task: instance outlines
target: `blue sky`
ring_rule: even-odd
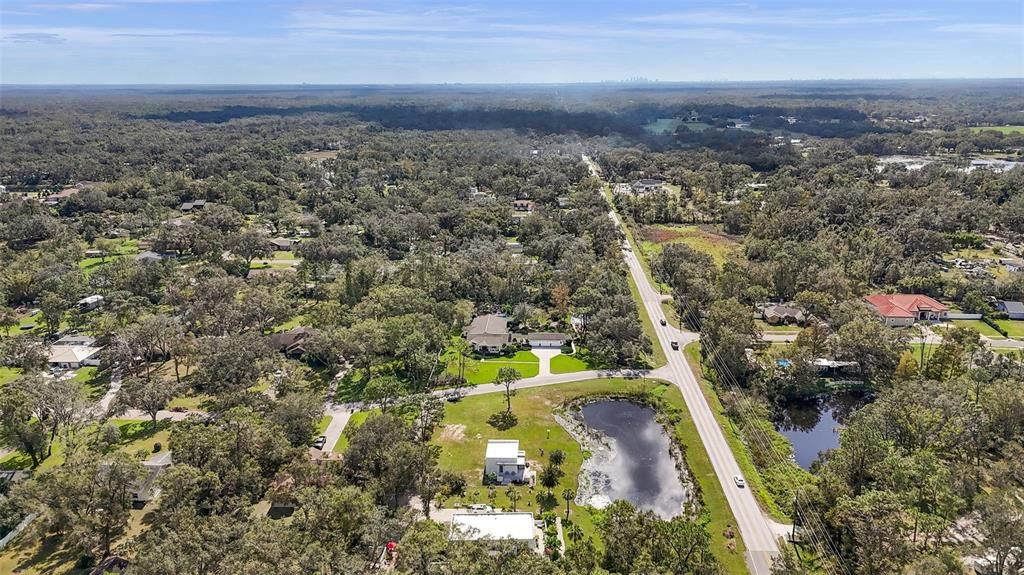
[[[321,83],[568,82],[619,80],[636,77],[668,81],[823,79],[829,78],[979,78],[1024,76],[1024,0],[830,0],[808,1],[779,0],[748,3],[702,1],[508,0],[501,1],[395,0],[0,0],[0,83]]]

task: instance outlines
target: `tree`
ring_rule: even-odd
[[[365,401],[379,405],[382,413],[387,413],[389,407],[399,400],[405,393],[405,386],[398,378],[392,375],[373,377],[365,386],[363,392],[363,397]]]
[[[147,379],[129,376],[122,383],[121,387],[110,406],[108,415],[120,415],[133,408],[144,412],[150,417],[153,428],[157,427],[157,416],[160,411],[166,408],[169,403],[177,394],[179,390],[177,383],[164,381],[160,379]]]
[[[225,394],[243,390],[255,384],[264,372],[266,363],[270,356],[270,349],[265,341],[259,334],[247,333],[237,335],[203,338],[200,345],[204,348],[199,368],[195,374],[197,385],[213,394]]]
[[[448,353],[449,358],[453,358],[458,366],[458,385],[464,385],[468,382],[465,377],[466,362],[472,350],[471,344],[463,337],[456,336],[452,338],[449,346]]]
[[[511,414],[511,398],[515,395],[516,391],[513,386],[521,378],[521,374],[517,369],[508,367],[501,367],[498,371],[495,381],[496,385],[504,387],[505,398],[506,402],[506,414]]]
[[[251,266],[252,261],[258,258],[265,258],[273,255],[273,249],[270,244],[268,235],[264,232],[255,228],[249,228],[238,233],[229,240],[228,245],[232,253],[242,259],[245,263],[247,267]]]
[[[1013,488],[1001,488],[980,497],[977,507],[979,518],[977,526],[982,536],[982,550],[986,556],[993,558],[992,575],[1000,575],[1018,573],[1024,566],[1024,511],[1024,505],[1014,493]]]
[[[320,397],[315,394],[306,392],[289,393],[273,402],[273,410],[270,417],[283,431],[290,444],[296,447],[301,447],[307,445],[314,433],[324,411],[323,403]],[[327,446],[328,450],[332,446]]]
[[[448,547],[448,542],[446,534],[442,526],[431,521],[421,521],[415,523],[403,536],[399,543],[400,550],[397,567],[400,573],[407,573],[411,575],[438,575],[443,572],[439,565],[443,563],[445,553]]]
[[[857,362],[863,377],[867,380],[875,378],[886,378],[896,370],[903,351],[906,347],[906,335],[898,330],[893,330],[874,318],[860,317],[842,325],[835,335],[834,351],[838,360]]]
[[[558,484],[563,474],[562,470],[557,466],[549,464],[543,467],[539,475],[539,479],[541,484],[547,491],[548,496],[551,496],[553,490]]]
[[[5,335],[9,337],[11,328],[18,326],[20,322],[17,313],[12,309],[8,307],[0,306],[0,329],[3,329]]]
[[[0,440],[3,444],[26,452],[31,459],[33,468],[38,466],[48,445],[46,431],[43,424],[36,415],[37,402],[25,385],[21,385],[18,380],[8,384],[0,395]]]
[[[510,485],[505,493],[509,500],[511,504],[513,513],[517,510],[517,503],[521,498],[521,494],[515,487]]]
[[[560,449],[554,449],[549,452],[548,458],[551,465],[559,467],[564,463],[565,459],[565,452]]]
[[[895,494],[884,491],[869,491],[855,498],[844,498],[840,500],[836,510],[837,519],[844,528],[844,539],[853,551],[858,573],[865,575],[883,575],[900,572],[909,558],[908,529],[903,519],[903,508]]]
[[[570,512],[570,505],[573,500],[576,496],[576,492],[572,488],[567,488],[562,491],[561,495],[566,504],[565,515],[566,520],[568,521]]]
[[[48,334],[53,334],[59,331],[61,322],[65,313],[70,307],[68,300],[59,294],[53,293],[47,293],[40,299],[39,308]]]

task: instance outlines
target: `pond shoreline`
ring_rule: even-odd
[[[576,504],[601,509],[611,504],[611,478],[606,471],[619,455],[615,439],[592,427],[584,421],[582,410],[587,405],[604,402],[627,402],[636,406],[653,410],[653,422],[666,439],[676,478],[681,486],[684,503],[678,515],[692,518],[698,516],[700,511],[700,493],[686,462],[684,449],[678,444],[673,430],[667,428],[660,418],[662,414],[657,405],[642,398],[631,396],[598,395],[575,398],[553,414],[555,419],[587,454],[579,472]]]

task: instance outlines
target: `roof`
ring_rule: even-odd
[[[101,295],[92,295],[81,299],[77,303],[80,305],[90,305],[96,303],[102,302],[105,298]]]
[[[96,338],[87,335],[75,334],[71,334],[65,336],[54,342],[54,346],[67,346],[78,345],[91,346],[95,343]]]
[[[1003,309],[1008,313],[1024,313],[1024,303],[1017,301],[1007,301],[1005,300],[1000,302]]]
[[[316,332],[311,328],[302,326],[298,326],[288,331],[281,333],[275,333],[270,336],[270,345],[276,349],[287,349],[304,340]]]
[[[501,440],[488,440],[485,457],[487,459],[517,459],[519,455],[519,440],[499,439]]]
[[[55,345],[51,347],[48,362],[51,363],[69,363],[79,363],[90,358],[103,349],[103,348],[80,345]]]
[[[461,540],[470,540],[491,539],[495,540],[508,539],[526,541],[534,539],[534,519],[532,513],[524,512],[512,513],[469,513],[453,515],[451,522],[452,531],[451,535],[452,539]]]
[[[873,306],[881,316],[895,318],[915,318],[919,312],[926,311],[937,312],[948,311],[948,307],[928,296],[915,294],[875,294],[863,298]]]
[[[295,243],[299,243],[295,240],[291,240],[286,238],[279,237],[270,240],[269,239],[270,243],[280,246],[289,246]]]
[[[163,256],[157,252],[149,251],[144,251],[135,256],[135,260],[162,260]]]
[[[804,316],[804,313],[802,309],[790,306],[782,305],[771,305],[766,307],[765,307],[763,311],[766,317],[768,316],[781,317],[791,317],[800,318]]]
[[[508,320],[505,316],[497,314],[487,314],[475,317],[467,330],[467,335],[471,336],[476,335],[506,335],[509,333],[508,326]]]

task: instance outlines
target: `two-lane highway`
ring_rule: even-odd
[[[628,248],[623,248],[623,255],[638,289],[641,301],[653,323],[657,338],[652,344],[662,346],[668,360],[667,366],[656,370],[658,376],[667,379],[679,387],[728,501],[747,551],[747,563],[752,575],[768,575],[773,558],[779,553],[776,533],[767,517],[762,512],[750,489],[737,487],[733,477],[743,474],[702,391],[696,375],[687,362],[683,353],[685,344],[699,339],[699,334],[682,331],[670,325],[660,325],[659,319],[665,317],[660,303],[664,297],[655,290],[642,268],[636,254]],[[622,230],[623,224],[614,210],[610,215]],[[584,160],[598,176],[595,164],[584,155]],[[670,349],[672,340],[679,342],[679,350]]]

